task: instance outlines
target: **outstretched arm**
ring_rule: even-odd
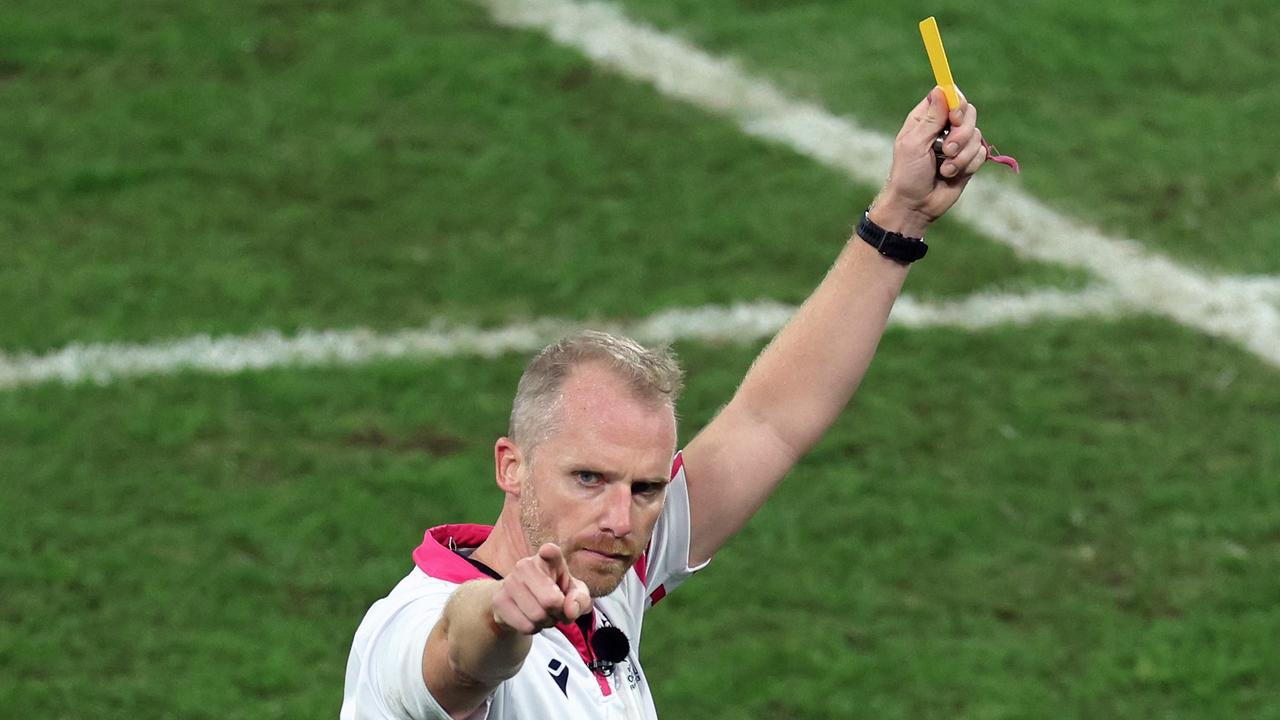
[[[696,565],[707,559],[756,512],[789,469],[818,441],[848,402],[866,372],[908,268],[885,257],[859,238],[850,238],[823,281],[756,360],[734,396],[712,422],[690,442],[683,453],[689,486],[692,538],[689,562]],[[955,203],[968,180],[987,158],[976,123],[977,110],[967,102],[948,114],[941,90],[936,88],[912,110],[895,140],[893,162],[887,182],[870,209],[869,218],[881,227],[911,237],[923,237],[929,225]],[[938,169],[931,143],[949,119],[953,126],[944,148],[947,158]]]
[[[441,706],[454,717],[464,717],[479,707],[501,682],[515,675],[521,667],[531,647],[533,634],[560,621],[571,621],[592,608],[592,600],[584,583],[571,575],[561,549],[553,543],[540,546],[538,553],[517,562],[512,572],[502,580],[476,580],[461,585],[451,596],[439,620],[428,635],[422,659],[423,678],[431,694]]]

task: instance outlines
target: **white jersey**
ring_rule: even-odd
[[[645,553],[611,594],[595,599],[594,626],[612,625],[623,631],[630,643],[629,655],[607,675],[588,669],[591,650],[576,623],[561,624],[538,633],[519,673],[501,684],[467,720],[567,719],[657,720],[656,710],[638,657],[643,617],[648,608],[704,565],[689,567],[689,503],[681,455],[676,454],[664,507]],[[341,720],[445,720],[450,717],[428,691],[422,676],[422,659],[427,636],[437,622],[450,595],[464,582],[486,576],[455,551],[479,546],[492,528],[476,525],[447,525],[431,529],[413,555],[416,566],[389,594],[371,607],[357,630],[347,666]]]

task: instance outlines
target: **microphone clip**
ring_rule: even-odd
[[[596,659],[588,663],[588,668],[591,672],[599,675],[603,677],[610,677],[613,673],[616,663],[606,660]]]
[[[629,655],[630,644],[624,633],[616,627],[606,625],[597,629],[591,634],[589,643],[594,657],[588,664],[588,668],[594,673],[607,677],[612,675],[615,665],[625,659]]]

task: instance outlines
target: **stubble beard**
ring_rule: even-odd
[[[520,523],[530,548],[535,553],[544,543],[551,543],[562,544],[552,534],[544,517],[541,505],[530,481],[526,479],[521,483],[520,506]]]
[[[557,544],[566,555],[570,570],[574,577],[583,581],[593,598],[606,596],[615,590],[630,567],[624,568],[623,572],[615,576],[592,572],[582,572],[575,567],[571,553],[577,549],[569,546],[571,539],[562,539],[555,537],[531,481],[527,479],[521,483],[520,506],[520,523],[531,551],[536,553],[543,544],[552,543]]]

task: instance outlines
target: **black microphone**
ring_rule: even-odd
[[[625,659],[629,653],[629,641],[623,632],[614,626],[602,626],[592,633],[590,643],[595,659],[587,665],[591,671],[607,677],[611,675],[615,665]]]

